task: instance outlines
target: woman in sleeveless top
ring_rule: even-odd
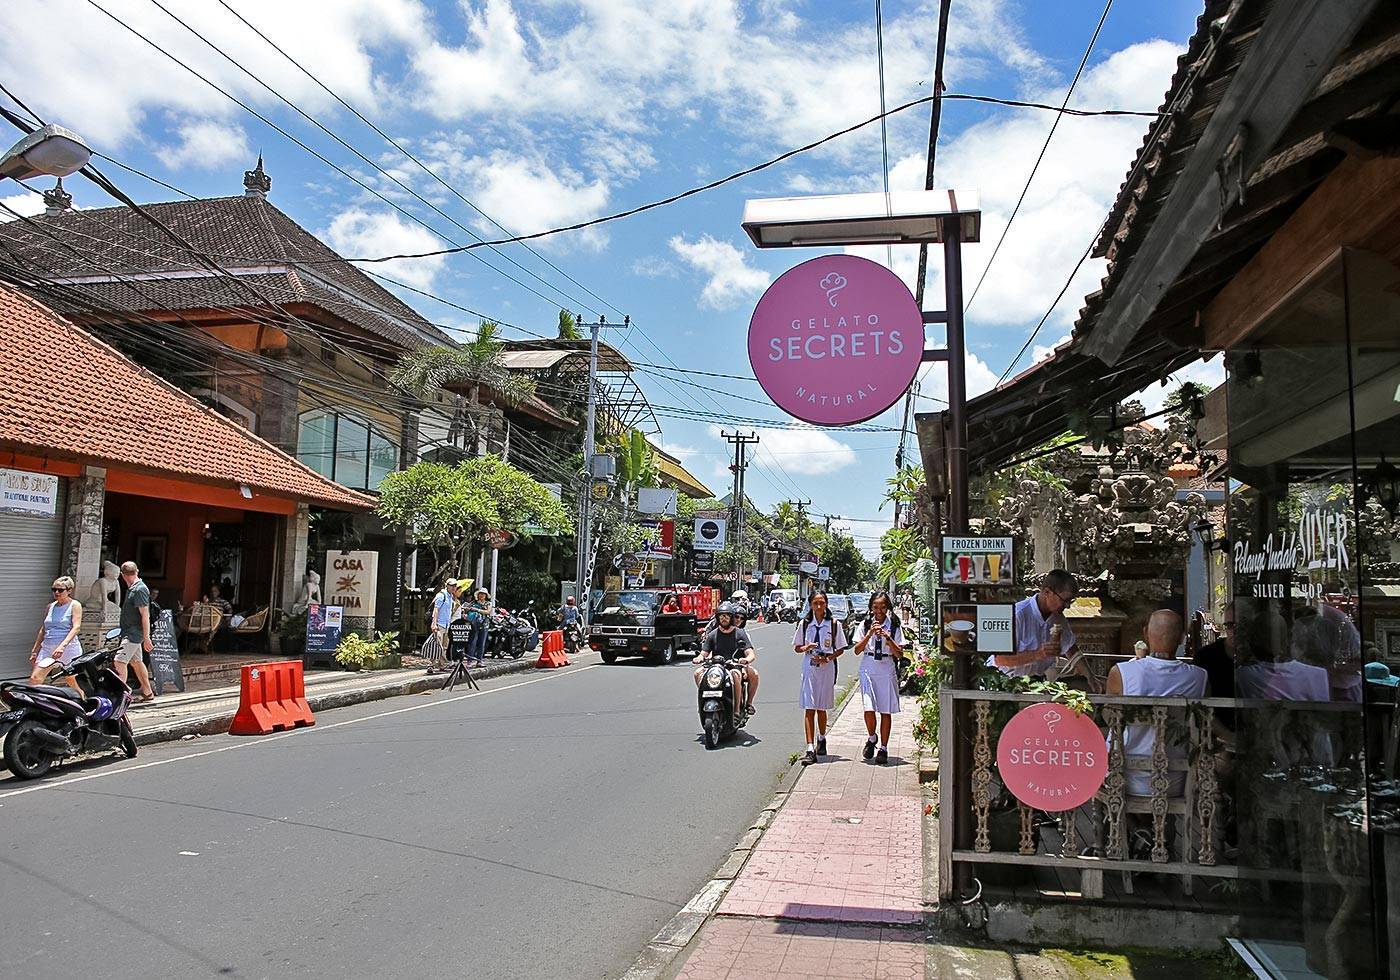
[[[72,598],[76,582],[70,577],[64,576],[55,580],[52,586],[54,601],[49,605],[35,641],[30,660],[34,667],[29,680],[33,684],[43,684],[57,665],[69,663],[82,653],[77,636],[82,624],[82,605]],[[81,688],[74,677],[64,677],[64,683],[81,692]]]

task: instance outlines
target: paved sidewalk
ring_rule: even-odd
[[[882,768],[860,758],[865,734],[858,692],[828,734],[828,758],[804,771],[710,921],[690,945],[690,954],[677,976],[690,980],[717,980],[807,978],[922,978],[926,956],[923,933],[921,804],[912,731],[916,705],[906,698],[891,735],[889,764]]]

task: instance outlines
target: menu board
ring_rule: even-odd
[[[1013,537],[988,537],[944,536],[942,540],[940,567],[942,585],[990,586],[1014,583],[1013,553]]]
[[[447,629],[449,640],[449,648],[447,652],[448,659],[455,661],[465,659],[473,628],[470,623],[463,621],[451,623]]]
[[[167,686],[181,693],[185,688],[176,636],[176,630],[171,610],[163,610],[151,626],[152,649],[149,654],[151,682],[156,694],[164,694]]]
[[[1014,619],[1014,604],[960,603],[943,603],[939,606],[942,644],[945,651],[951,654],[1007,654],[1015,652]]]

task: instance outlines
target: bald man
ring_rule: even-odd
[[[1160,609],[1152,613],[1142,634],[1148,645],[1148,654],[1141,658],[1116,664],[1109,672],[1106,694],[1151,697],[1182,697],[1197,699],[1207,696],[1208,687],[1207,674],[1203,669],[1177,660],[1176,654],[1184,633],[1181,617],[1172,610]],[[1156,742],[1152,727],[1147,724],[1132,724],[1124,728],[1124,752],[1129,761],[1150,762]],[[1127,790],[1131,795],[1150,796],[1150,768],[1128,770]],[[1184,792],[1185,771],[1174,771],[1169,775],[1168,796],[1180,796]],[[1168,758],[1179,762],[1185,759],[1185,747],[1168,745]]]

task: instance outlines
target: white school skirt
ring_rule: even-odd
[[[820,666],[813,664],[813,654],[807,652],[803,657],[803,665],[800,694],[800,704],[803,709],[832,710],[834,706],[834,688],[836,677],[836,662],[832,661]]]
[[[887,656],[878,660],[863,654],[860,658],[859,679],[864,710],[884,714],[900,713],[899,684],[895,660]]]

